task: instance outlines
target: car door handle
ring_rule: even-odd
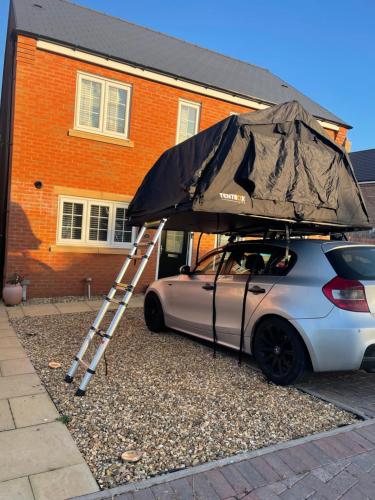
[[[201,287],[205,290],[213,290],[214,288],[214,286],[210,284],[206,284]]]
[[[265,289],[260,287],[256,285],[254,286],[250,288],[249,287],[249,292],[256,294],[260,294],[265,293]]]

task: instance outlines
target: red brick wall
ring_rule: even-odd
[[[116,194],[133,195],[148,170],[163,151],[175,144],[178,107],[178,98],[184,98],[201,103],[200,131],[225,117],[232,111],[243,112],[250,109],[182,90],[37,49],[35,40],[20,35],[17,42],[13,149],[7,242],[7,255],[5,273],[19,272],[31,280],[30,295],[34,297],[43,296],[82,295],[84,291],[84,278],[91,276],[93,280],[93,293],[106,293],[124,259],[123,255],[101,255],[86,253],[59,252],[56,248],[56,234],[58,197],[55,186],[106,192]],[[132,85],[132,96],[129,139],[134,142],[134,147],[130,148],[67,136],[68,130],[73,129],[77,74],[79,70],[120,81]],[[141,282],[142,287],[155,278],[156,251]],[[42,180],[43,188],[39,190],[34,187],[35,180]],[[340,132],[340,143],[345,132],[343,128]]]

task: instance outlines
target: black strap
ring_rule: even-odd
[[[217,332],[216,331],[216,293],[217,283],[218,277],[221,271],[226,253],[226,251],[223,251],[222,254],[221,259],[217,268],[213,285],[213,295],[212,316],[212,323],[213,339],[214,357],[216,357]]]
[[[196,257],[196,261],[195,265],[197,266],[198,265],[199,255],[200,245],[203,234],[203,232],[201,232],[199,237],[198,239],[197,248]]]
[[[246,281],[243,299],[242,310],[241,321],[240,340],[239,353],[238,364],[241,365],[242,360],[242,356],[244,344],[245,325],[246,311],[246,304],[248,292],[249,285],[252,276],[250,272],[249,273],[248,277]]]

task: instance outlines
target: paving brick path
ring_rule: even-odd
[[[16,319],[25,317],[43,316],[50,315],[85,312],[96,311],[101,307],[104,297],[103,300],[96,300],[84,301],[84,300],[68,302],[47,303],[35,304],[22,304],[18,306],[5,308],[6,313],[10,319]],[[129,307],[143,307],[143,294],[135,294],[129,304]],[[110,304],[109,309],[114,309],[118,306],[114,304]]]
[[[87,500],[107,499],[120,500],[186,500],[190,499],[211,500],[272,500],[277,498],[298,500],[307,499],[340,499],[344,500],[375,499],[375,422],[371,420],[349,427],[275,446],[249,454],[247,458],[226,464],[221,461],[215,465],[208,464],[139,483],[135,485],[122,486],[106,492],[96,493],[79,498]]]
[[[9,325],[7,311],[4,306],[0,306],[0,500],[62,500],[71,496],[99,490],[97,484],[65,425],[55,420],[59,415],[20,343],[13,328]]]
[[[367,418],[375,418],[375,374],[367,373],[362,371],[349,372],[319,373],[311,375],[308,380],[298,387],[316,396],[334,403],[344,408],[350,409]]]

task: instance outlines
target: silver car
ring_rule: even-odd
[[[247,280],[248,291],[245,310],[243,351],[253,355],[267,379],[281,385],[290,384],[298,379],[307,368],[316,372],[327,371],[364,369],[372,372],[375,368],[375,246],[340,241],[291,239],[287,249],[286,241],[276,240],[236,242],[207,253],[193,270],[184,265],[180,275],[155,281],[148,289],[145,298],[145,318],[148,328],[153,331],[161,331],[167,327],[204,339],[213,340],[213,294],[215,277],[218,266],[222,264],[216,287],[216,321],[217,343],[239,350],[244,291]]]

